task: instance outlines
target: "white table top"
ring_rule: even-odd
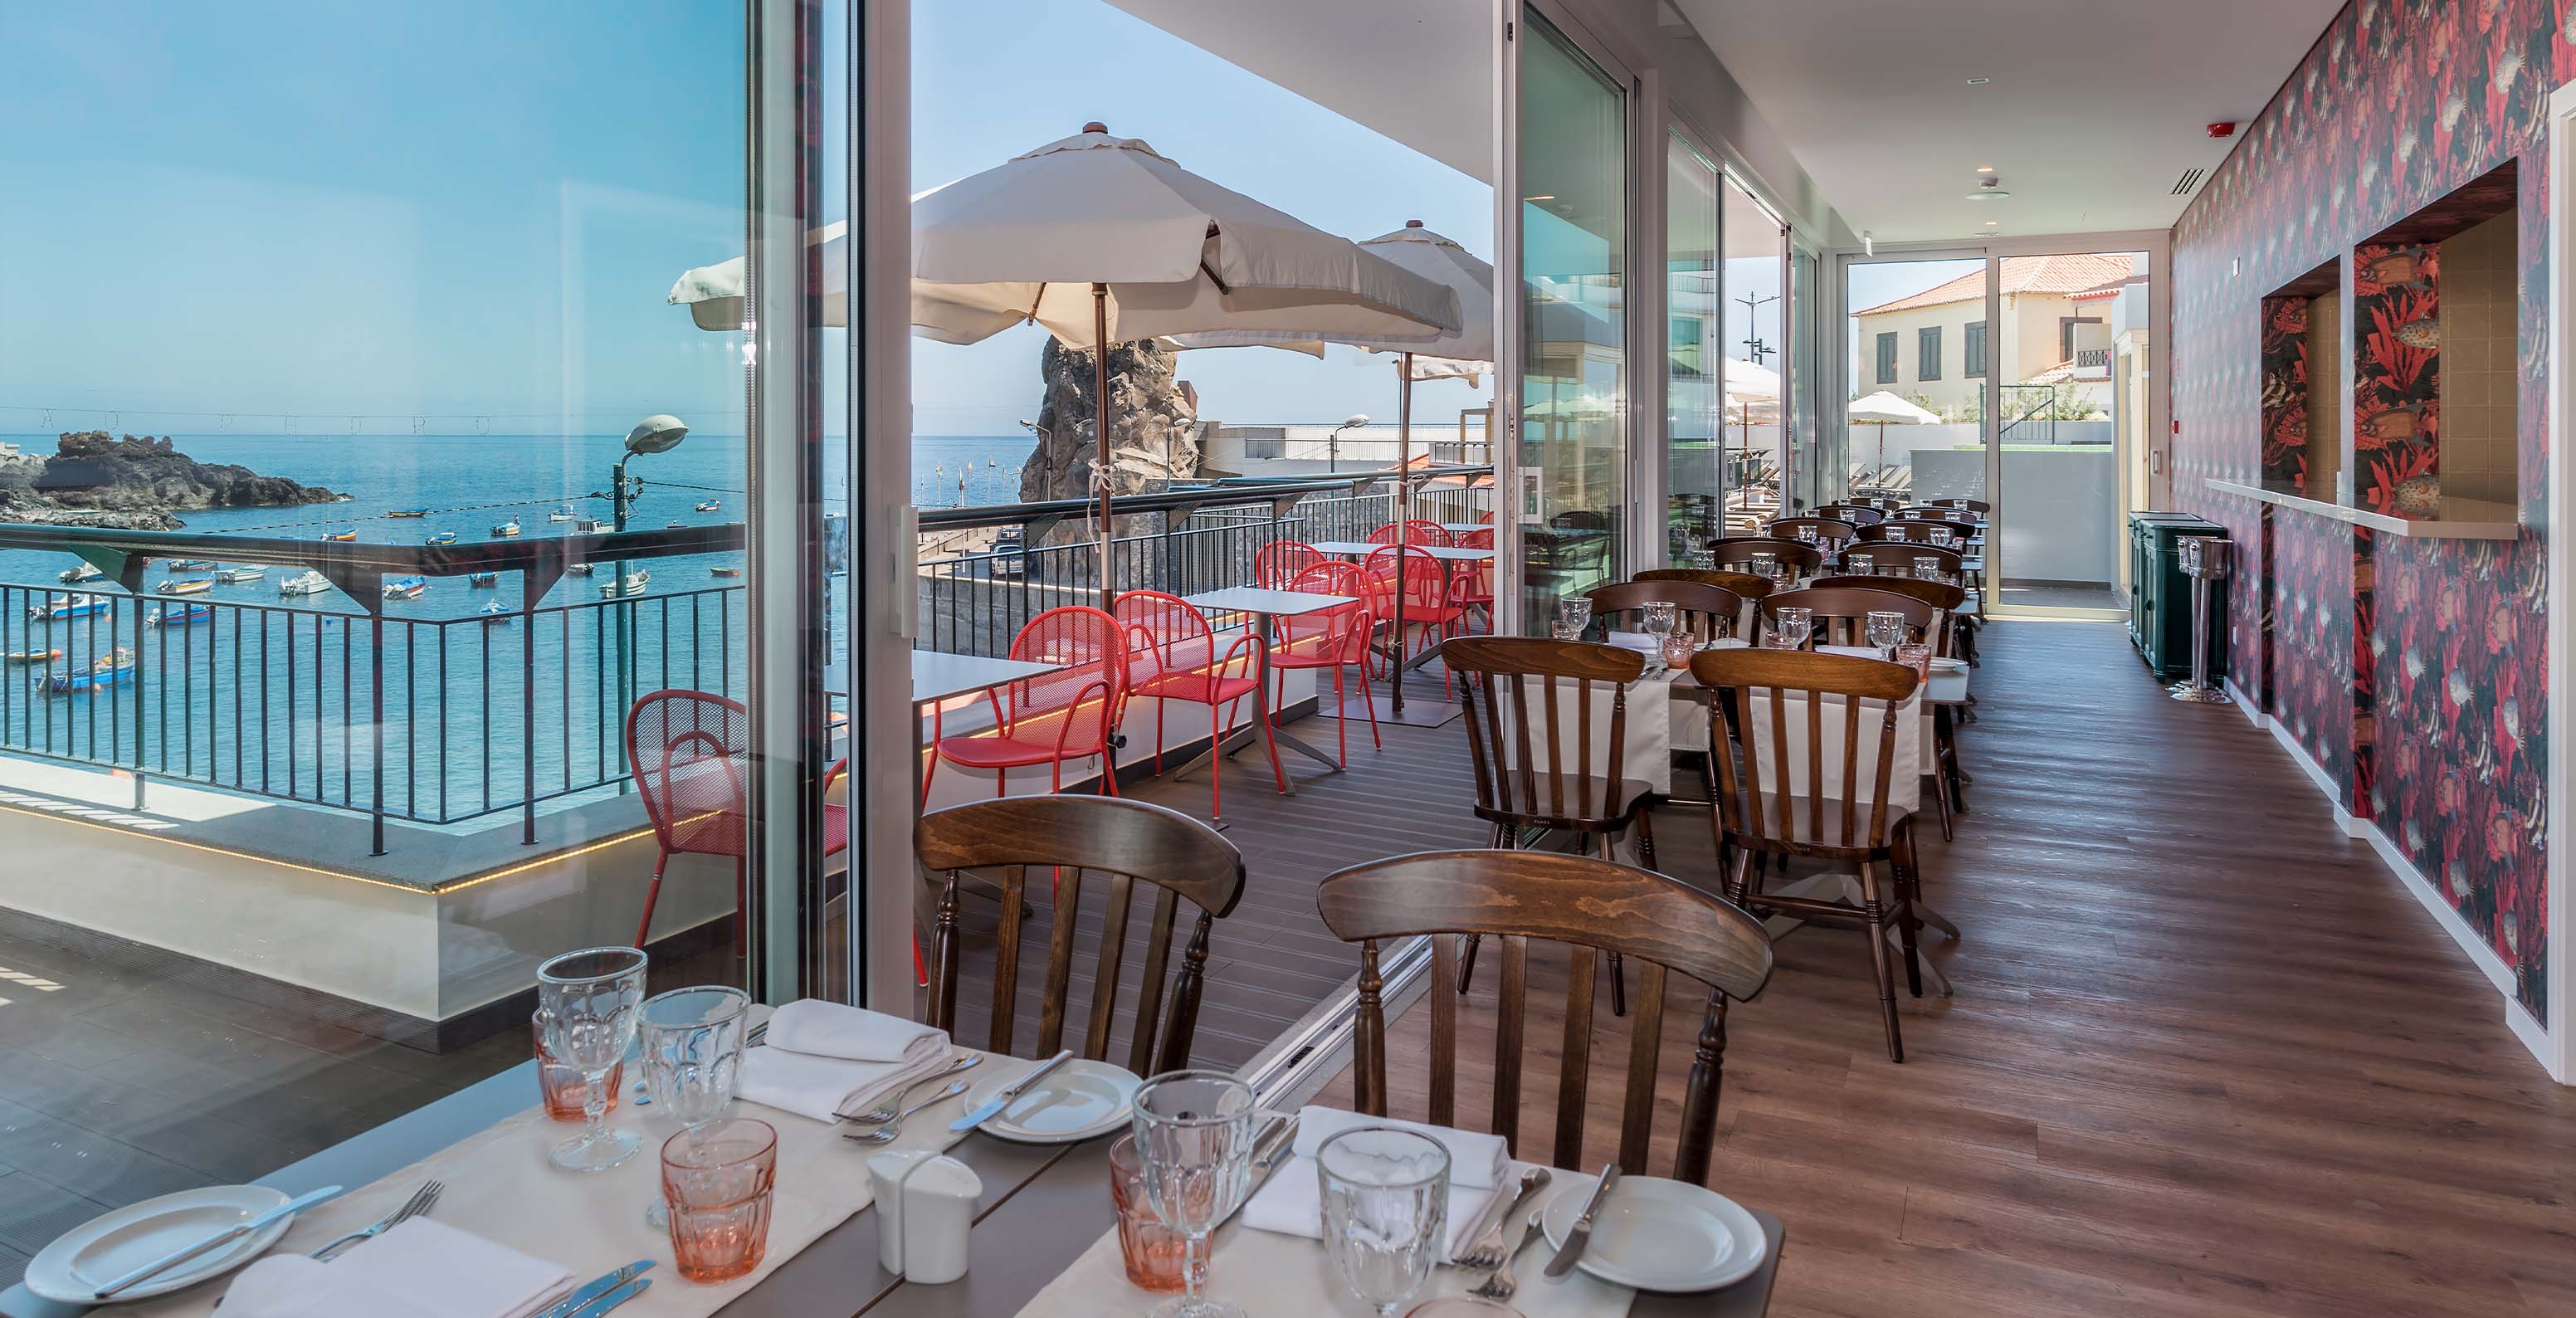
[[[1473,522],[1444,522],[1439,524],[1444,531],[1455,533],[1473,533],[1481,531],[1489,531],[1495,529],[1491,523]]]
[[[1469,548],[1408,544],[1406,551],[1441,561],[1488,561],[1494,558],[1496,551],[1490,548]],[[1325,554],[1364,558],[1378,550],[1394,546],[1362,541],[1318,541],[1309,546]]]
[[[1183,601],[1203,611],[1248,613],[1284,617],[1301,616],[1359,602],[1350,597],[1252,587],[1229,587],[1183,597]]]

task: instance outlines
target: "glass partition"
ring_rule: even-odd
[[[1729,524],[1744,528],[1767,520],[1783,507],[1790,453],[1784,439],[1787,402],[1786,232],[1777,217],[1730,175],[1720,190],[1724,239],[1723,296],[1726,327],[1722,412],[1727,437],[1726,482]]]
[[[1627,519],[1627,360],[1624,303],[1628,217],[1628,99],[1623,87],[1546,20],[1524,10],[1528,33],[1520,70],[1520,160],[1524,365],[1521,387],[1520,487],[1513,510],[1523,530],[1525,626],[1543,634],[1560,596],[1586,590],[1624,575]]]
[[[1666,304],[1667,338],[1668,533],[1675,562],[1683,548],[1718,534],[1722,477],[1719,466],[1723,451],[1722,375],[1724,322],[1720,299],[1719,169],[1678,133],[1667,146]]]
[[[1790,254],[1786,418],[1796,501],[1809,508],[1842,497],[1848,487],[1849,473],[1820,417],[1819,400],[1821,378],[1817,370],[1818,262],[1815,254],[1793,247]]]

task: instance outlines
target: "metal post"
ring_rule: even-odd
[[[611,617],[618,699],[616,713],[621,725],[626,711],[632,708],[635,696],[631,667],[632,645],[631,606],[626,597],[627,561],[621,558],[612,562],[612,597],[616,602]],[[632,452],[620,457],[614,466],[610,493],[613,531],[620,533],[627,531],[632,502],[626,469]],[[629,773],[618,776],[617,791],[621,796],[632,790],[631,765]],[[623,737],[613,739],[615,753],[624,760]],[[531,814],[526,841],[533,842],[533,818]],[[528,601],[523,614],[532,612],[535,601]],[[523,621],[532,627],[532,618],[523,617]],[[532,707],[532,689],[526,698]]]
[[[2192,703],[2226,703],[2230,698],[2210,681],[2208,656],[2211,636],[2211,607],[2214,581],[2226,576],[2228,543],[2210,536],[2183,537],[2180,547],[2182,568],[2193,580],[2192,654],[2189,680],[2169,688],[2171,699]]]
[[[1391,667],[1391,715],[1400,720],[1404,709],[1404,681],[1408,659],[1405,641],[1405,600],[1409,566],[1406,467],[1409,458],[1410,388],[1412,377],[1412,353],[1399,353],[1399,448],[1393,505],[1397,529],[1397,548],[1393,641],[1398,656]]]
[[[1106,283],[1092,284],[1095,336],[1095,454],[1092,477],[1097,490],[1101,604],[1104,612],[1113,609],[1116,594],[1112,561],[1113,530],[1111,453],[1108,417],[1108,372],[1106,356],[1109,349],[1106,310]]]
[[[371,856],[386,855],[384,785],[385,723],[384,710],[384,668],[385,664],[383,618],[380,610],[371,614],[371,692],[373,712],[373,748],[372,767],[373,787],[371,813]],[[533,758],[533,743],[529,743],[531,763]]]

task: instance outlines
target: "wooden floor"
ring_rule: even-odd
[[[1907,1063],[1886,1061],[1862,935],[1818,926],[1788,934],[1765,993],[1732,1009],[1713,1186],[1783,1217],[1788,1233],[1774,1316],[2469,1315],[2576,1313],[2576,1098],[2552,1084],[2501,1023],[2498,996],[2367,848],[2340,836],[2322,799],[2275,743],[2231,708],[2166,701],[2109,624],[2008,623],[1991,626],[1977,683],[1984,715],[1962,740],[1976,784],[1956,843],[1925,847],[1929,900],[1964,927],[1964,943],[1931,945],[1957,996],[1903,1001]],[[1603,998],[1597,1017],[1589,1161],[1612,1153],[1625,1033]],[[1461,1120],[1482,1126],[1490,1013],[1468,1003]],[[1394,1027],[1396,1115],[1421,1115],[1420,1007]],[[1525,1086],[1525,1148],[1544,1158],[1553,1121],[1554,1058],[1534,1055]],[[1666,864],[1707,877],[1706,825],[1671,811],[1656,829]],[[1534,965],[1530,1036],[1549,1055],[1562,1024],[1544,1009],[1562,969]],[[1679,1076],[1704,994],[1672,1001],[1663,1068]],[[1672,1106],[1659,1125],[1656,1170],[1669,1170]]]

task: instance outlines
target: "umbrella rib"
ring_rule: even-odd
[[[1036,323],[1039,308],[1048,285],[1048,281],[1039,281],[1029,309],[1024,315],[1024,323]]]

